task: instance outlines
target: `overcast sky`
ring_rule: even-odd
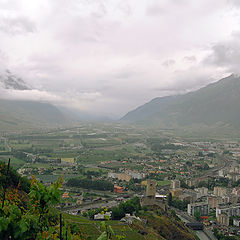
[[[5,91],[0,88],[0,94],[9,98],[39,100],[49,101],[56,104],[71,106],[80,110],[120,116],[155,97],[175,94],[197,89],[232,73],[239,73],[240,65],[240,0],[235,0],[0,0],[0,75],[7,69],[21,77],[35,90],[15,91]]]

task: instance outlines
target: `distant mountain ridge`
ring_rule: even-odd
[[[49,103],[40,102],[36,101],[18,100],[12,100],[2,99],[0,94],[0,130],[3,131],[24,129],[28,128],[32,128],[48,126],[54,126],[68,123],[69,121],[65,114],[61,112],[58,108],[53,105]],[[32,89],[26,82],[12,73],[8,70],[7,70],[0,74],[0,87],[4,90],[14,90],[23,91]]]
[[[13,100],[1,99],[1,90],[5,92],[13,90],[20,91],[30,91],[34,89],[21,78],[17,76],[8,70],[6,70],[0,73],[0,131],[10,130],[14,130],[30,128],[53,127],[61,125],[67,125],[81,121],[112,121],[112,119],[99,115],[97,115],[82,111],[74,109],[70,107],[56,106],[52,104],[47,102],[24,100]]]
[[[132,111],[126,114],[121,120],[133,123],[153,124],[157,124],[161,126],[175,127],[179,126],[204,125],[211,126],[216,125],[231,126],[236,128],[240,128],[240,77],[235,75],[230,75],[230,76],[222,79],[217,82],[208,85],[196,91],[181,95],[156,98]]]
[[[48,126],[55,126],[65,124],[69,122],[69,119],[60,111],[54,106],[50,104],[38,102],[30,101],[0,100],[0,126],[1,130],[18,130],[24,128],[34,128]]]

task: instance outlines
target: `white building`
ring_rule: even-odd
[[[196,188],[194,189],[198,194],[197,193],[197,198],[201,198],[201,197],[209,195],[208,194],[208,188],[204,187],[200,188]]]
[[[233,225],[239,227],[240,225],[240,218],[235,219],[234,217],[233,221]]]
[[[131,171],[130,171],[125,172],[133,178],[136,179],[142,179],[146,176],[144,175],[146,174],[137,172]]]
[[[109,172],[108,174],[108,178],[117,178],[117,173]]]
[[[94,215],[94,220],[105,220],[107,218],[111,218],[111,214],[112,212],[111,211],[109,212],[103,213],[105,214],[99,213]]]
[[[218,176],[221,177],[225,177],[227,174],[227,170],[226,169],[222,169],[218,171]]]

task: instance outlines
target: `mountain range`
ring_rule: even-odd
[[[55,106],[49,103],[40,102],[36,101],[31,101],[13,100],[1,99],[0,95],[0,127],[2,131],[15,130],[30,128],[49,126],[50,127],[68,123],[70,119],[66,117],[66,115]],[[31,90],[31,88],[25,81],[11,73],[8,69],[2,74],[0,76],[0,88],[7,90],[19,90],[17,91]]]
[[[120,120],[123,122],[170,128],[193,127],[206,126],[236,129],[240,129],[240,77],[236,75],[231,75],[196,91],[181,95],[158,97],[128,113]],[[96,120],[107,121],[104,118],[83,112],[77,111],[69,108],[65,108],[44,102],[11,100],[1,99],[0,95],[0,129],[4,130],[8,129],[12,130],[30,127],[30,128],[48,126],[56,126],[68,124],[81,120],[84,121],[92,121]],[[33,89],[25,81],[11,73],[9,70],[0,75],[0,88],[7,90],[16,90],[23,91]]]
[[[33,88],[22,79],[17,76],[8,70],[0,73],[0,131],[10,130],[14,130],[30,128],[43,127],[53,127],[63,125],[67,125],[75,123],[81,121],[112,121],[111,118],[74,109],[70,107],[57,106],[47,102],[24,100],[9,100],[1,98],[1,89],[5,91],[17,90],[18,91],[24,91],[33,90]]]
[[[152,125],[152,124],[164,127],[173,127],[206,126],[220,126],[225,127],[240,128],[240,77],[235,75],[231,75],[196,91],[181,95],[158,97],[128,113],[120,120],[132,123],[138,123]]]

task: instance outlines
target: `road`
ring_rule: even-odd
[[[217,240],[213,234],[212,231],[211,231],[207,229],[205,227],[203,231],[194,231],[199,238],[201,240]],[[195,222],[197,221],[186,213],[174,208],[175,211],[178,217],[185,223]]]
[[[79,207],[74,207],[66,209],[61,209],[64,210],[66,212],[76,212],[84,210],[94,209],[99,208],[111,208],[116,206],[119,205],[119,202],[112,200],[113,201],[106,202],[94,203],[90,203],[85,205],[77,206]]]
[[[214,176],[217,172],[218,174],[218,171],[226,167],[228,163],[232,160],[226,159],[227,158],[223,155],[218,154],[217,156],[219,160],[218,165],[212,169],[207,170],[203,173],[204,174],[194,179],[200,179],[204,177]]]

